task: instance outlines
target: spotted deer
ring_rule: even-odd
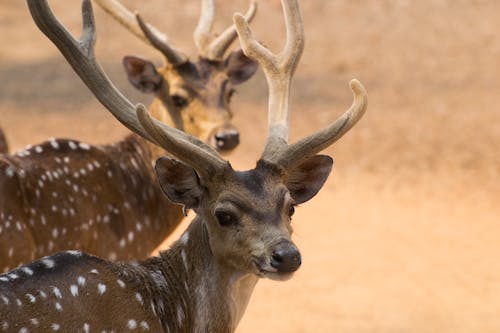
[[[135,134],[110,145],[96,146],[74,140],[54,139],[27,148],[12,155],[0,154],[0,272],[4,272],[36,258],[69,248],[75,248],[113,260],[144,259],[182,222],[183,214],[181,206],[170,202],[162,193],[154,174],[153,165],[157,158],[166,153]],[[237,131],[230,123],[229,100],[235,86],[249,78],[256,70],[257,64],[238,50],[223,58],[225,52],[236,36],[234,25],[216,38],[210,33],[214,15],[214,0],[203,0],[200,21],[196,30],[199,58],[197,62],[192,62],[163,39],[157,31],[138,16],[136,23],[128,22],[128,27],[134,27],[137,34],[160,50],[167,60],[166,67],[157,70],[148,62],[129,57],[125,57],[125,64],[129,71],[129,77],[141,90],[155,92],[157,96],[149,110],[154,117],[197,136],[221,152],[234,148],[238,140]],[[254,3],[247,14],[248,20],[254,16],[256,8]],[[110,4],[119,5],[116,1],[99,0],[100,5]],[[0,132],[0,151],[4,141]],[[113,10],[114,16],[125,12]]]
[[[236,37],[234,24],[217,36],[211,33],[215,12],[214,0],[201,0],[201,16],[194,32],[194,40],[198,53],[198,59],[191,61],[170,42],[167,37],[156,28],[142,19],[140,15],[134,14],[117,0],[94,0],[101,8],[136,37],[160,51],[166,59],[166,65],[157,69],[152,62],[136,56],[124,56],[123,63],[129,82],[141,92],[155,94],[155,98],[150,107],[151,114],[160,120],[204,140],[221,152],[232,151],[239,143],[239,132],[235,126],[231,124],[232,114],[229,104],[235,90],[235,86],[248,80],[257,71],[257,63],[246,57],[240,49],[223,56]],[[254,18],[257,8],[256,2],[251,2],[246,16],[250,21]]]
[[[236,14],[234,18],[244,52],[262,64],[269,86],[269,114],[268,137],[263,152],[254,169],[238,172],[210,146],[151,117],[142,105],[135,106],[119,93],[101,70],[93,55],[94,23],[90,0],[83,0],[83,33],[80,40],[75,40],[54,17],[45,0],[28,0],[31,13],[37,25],[60,50],[81,78],[113,115],[140,135],[170,152],[177,160],[167,157],[159,158],[155,167],[159,181],[166,195],[172,200],[193,209],[197,215],[188,228],[170,249],[144,261],[129,264],[112,262],[75,251],[62,252],[39,260],[0,276],[0,328],[8,332],[53,331],[72,332],[115,332],[138,331],[165,332],[234,332],[244,312],[259,277],[281,280],[289,279],[301,264],[301,254],[291,239],[291,219],[295,205],[308,201],[321,189],[331,170],[333,159],[318,153],[336,141],[358,121],[366,110],[367,96],[363,87],[356,79],[350,82],[355,97],[352,107],[327,127],[292,144],[288,144],[289,92],[291,80],[303,49],[304,34],[297,0],[282,0],[288,33],[284,51],[276,56],[254,39],[243,16]]]

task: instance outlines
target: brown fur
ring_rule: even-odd
[[[234,332],[244,312],[259,276],[280,280],[289,278],[293,272],[282,272],[272,266],[273,254],[279,243],[291,242],[290,211],[294,194],[286,188],[286,174],[293,174],[294,170],[284,171],[268,163],[262,162],[253,170],[238,173],[229,167],[211,179],[200,179],[200,186],[206,189],[186,196],[201,196],[195,210],[198,216],[178,241],[166,252],[142,262],[127,264],[117,264],[77,252],[60,253],[37,261],[0,276],[0,327],[9,332],[18,332],[23,328],[27,330],[48,330],[54,326],[64,332],[113,330],[117,332],[135,329],[156,332]],[[221,209],[230,209],[239,217],[236,225],[221,225],[214,213]],[[175,167],[167,178],[160,177],[161,186],[175,186],[193,176],[188,173],[175,179]],[[305,180],[302,185],[314,187],[316,182]],[[162,159],[157,168],[172,160]],[[188,167],[173,163],[179,170]],[[172,200],[183,200],[178,195],[174,194]],[[327,173],[322,176],[326,180]]]
[[[151,166],[158,157],[165,155],[165,151],[135,135],[110,145],[92,146],[73,140],[57,140],[53,143],[46,142],[22,151],[15,155],[3,155],[4,162],[0,166],[0,272],[6,271],[35,258],[66,249],[77,249],[113,260],[145,259],[173,231],[183,218],[181,206],[172,204],[160,191]],[[173,126],[176,118],[181,117],[181,129],[218,147],[214,135],[221,130],[236,130],[230,123],[232,116],[229,104],[234,85],[248,79],[256,70],[255,64],[242,57],[241,52],[231,53],[224,61],[212,61],[202,58],[196,63],[191,62],[175,67],[168,65],[158,71],[162,78],[156,92],[157,96],[149,110],[155,118]],[[182,109],[173,104],[172,96],[184,96],[189,103]],[[142,77],[143,83],[151,79]]]
[[[152,169],[152,155],[147,145],[135,136],[131,136],[113,145],[93,146],[70,140],[51,140],[14,155],[4,155],[0,161],[0,218],[0,271],[5,271],[35,258],[61,250],[75,248],[112,259],[146,258],[178,224],[182,217],[180,206],[171,203],[160,191]]]

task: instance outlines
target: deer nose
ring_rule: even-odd
[[[300,253],[296,247],[290,242],[282,242],[276,246],[272,255],[271,266],[277,269],[279,273],[291,273],[296,271],[300,267],[301,263],[301,257]]]
[[[215,138],[216,148],[219,150],[224,151],[228,151],[234,149],[239,143],[239,132],[235,129],[221,129],[216,132],[214,136]]]

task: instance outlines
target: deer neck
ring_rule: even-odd
[[[162,301],[163,309],[167,309],[167,304],[176,308],[165,311],[159,315],[163,327],[168,327],[167,331],[190,332],[234,332],[245,310],[258,278],[254,275],[238,272],[218,262],[212,254],[209,244],[207,231],[204,224],[200,218],[196,218],[180,239],[173,245],[171,249],[161,254],[160,258],[153,259],[156,263],[152,271],[161,271],[169,286],[168,290],[174,290],[176,295]],[[155,312],[161,312],[160,306]]]

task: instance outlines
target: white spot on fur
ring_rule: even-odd
[[[78,286],[76,285],[71,285],[70,287],[70,291],[71,293],[74,297],[78,296]]]
[[[54,331],[58,331],[60,329],[60,325],[56,323],[52,323],[51,326],[52,330]]]
[[[42,262],[45,266],[45,267],[49,269],[54,267],[55,265],[55,264],[54,260],[49,258],[46,258],[41,260]]]
[[[133,329],[137,328],[137,323],[134,319],[130,319],[129,321],[128,319],[127,326],[129,329]]]
[[[55,306],[56,310],[60,312],[62,311],[62,307],[60,303],[58,302],[56,302]]]
[[[78,286],[79,284],[82,288],[84,286],[86,281],[85,277],[81,276],[80,275],[77,279]]]
[[[99,283],[98,286],[98,291],[99,295],[103,295],[105,293],[106,289],[106,285],[101,283]]]
[[[144,330],[149,330],[150,328],[148,323],[144,321],[143,320],[140,324],[141,328]]]
[[[52,290],[53,294],[57,297],[55,298],[62,299],[62,295],[59,288],[58,288],[54,286],[53,285]]]
[[[31,294],[27,293],[29,294],[26,294],[25,296],[31,303],[35,303],[36,301],[36,297]]]
[[[79,146],[80,148],[84,150],[88,150],[90,149],[90,145],[86,143],[81,143],[80,141]]]
[[[24,266],[26,267],[22,267],[21,270],[25,273],[30,276],[33,275],[33,270],[28,267]]]
[[[69,147],[73,150],[76,150],[77,148],[77,144],[76,146],[75,142],[71,141],[68,142]]]
[[[141,304],[143,304],[143,299],[140,293],[136,293],[135,297],[137,301]]]
[[[85,333],[89,333],[90,331],[90,325],[88,323],[84,323],[83,328]]]
[[[120,279],[117,280],[118,285],[122,288],[125,288],[126,284],[125,286],[125,283]]]

